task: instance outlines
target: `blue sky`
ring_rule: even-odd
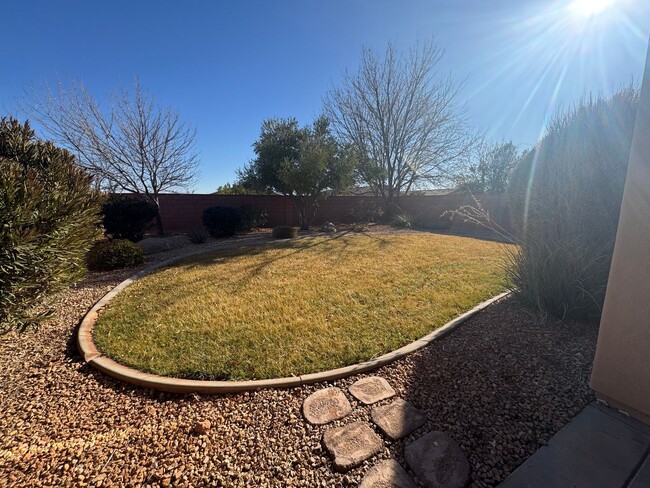
[[[589,93],[609,94],[626,83],[640,83],[650,31],[650,0],[616,0],[598,15],[586,16],[568,0],[389,0],[165,1],[23,1],[5,2],[2,8],[4,47],[0,56],[0,109],[3,115],[14,114],[22,118],[16,103],[26,85],[48,81],[80,79],[100,101],[113,89],[131,84],[135,75],[160,104],[175,106],[187,122],[197,127],[197,148],[201,157],[201,180],[194,191],[208,194],[220,184],[235,180],[235,170],[254,157],[251,146],[258,134],[261,121],[272,116],[294,116],[306,124],[319,114],[326,89],[340,80],[345,69],[355,70],[362,45],[382,51],[390,40],[401,50],[433,35],[446,53],[439,66],[442,73],[450,73],[465,84],[459,102],[465,104],[470,122],[494,140],[509,139],[528,147],[538,139],[549,116]]]

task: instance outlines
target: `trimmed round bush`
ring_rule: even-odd
[[[205,209],[203,213],[203,223],[210,235],[216,238],[227,237],[234,235],[240,227],[241,221],[241,214],[238,209],[231,207],[225,207],[217,206]]]
[[[282,239],[294,238],[298,237],[299,227],[285,226],[277,226],[272,229],[272,237]]]
[[[520,251],[514,254],[508,270],[510,280],[521,300],[531,307],[561,318],[599,321],[604,299],[615,239],[638,103],[638,92],[633,89],[625,89],[608,99],[598,98],[585,101],[552,122],[544,139],[521,160],[512,177],[510,189],[512,216],[520,242]]]
[[[0,120],[0,333],[13,329],[22,330],[43,318],[44,314],[35,312],[33,306],[39,304],[47,296],[73,283],[82,277],[85,271],[84,256],[95,240],[101,236],[99,210],[104,198],[100,192],[93,189],[91,177],[77,165],[72,154],[49,143],[37,140],[28,123],[20,124],[16,119],[4,119]]]
[[[136,242],[143,238],[146,226],[157,214],[157,208],[153,203],[142,200],[120,196],[113,196],[102,206],[103,224],[106,233],[115,239],[126,239]]]
[[[117,239],[109,241],[104,241],[96,244],[87,254],[87,265],[90,270],[97,271],[108,271],[116,269],[134,266],[144,263],[145,259],[145,254],[143,250],[131,241],[124,239]]]

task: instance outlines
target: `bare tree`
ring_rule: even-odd
[[[198,156],[194,150],[196,130],[181,120],[179,113],[174,109],[157,105],[152,97],[145,95],[137,79],[131,94],[125,88],[109,97],[109,106],[104,110],[81,83],[73,83],[67,88],[60,81],[54,91],[47,84],[41,89],[33,88],[27,92],[21,109],[40,124],[46,132],[47,136],[76,154],[81,165],[91,173],[99,186],[109,191],[118,191],[142,195],[156,206],[158,230],[162,235],[164,229],[159,210],[159,193],[192,187],[198,175]]]
[[[472,146],[475,138],[470,135],[463,110],[458,108],[456,103],[460,88],[449,76],[441,78],[435,70],[443,53],[432,40],[422,45],[417,45],[405,54],[397,54],[392,44],[388,44],[384,57],[380,58],[368,48],[363,48],[360,68],[356,74],[346,73],[340,86],[331,88],[324,101],[324,110],[338,136],[356,147],[359,155],[358,179],[368,185],[376,195],[382,197],[388,214],[394,213],[395,198],[413,189],[446,184],[452,180],[463,157]]]

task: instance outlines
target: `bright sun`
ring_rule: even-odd
[[[574,0],[570,5],[570,9],[574,14],[589,18],[599,14],[603,12],[614,4],[616,0]]]

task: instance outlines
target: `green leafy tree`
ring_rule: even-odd
[[[352,185],[356,161],[355,154],[351,146],[340,146],[331,133],[328,120],[324,117],[319,117],[311,126],[299,127],[296,119],[270,119],[263,123],[259,140],[253,145],[257,158],[239,172],[240,177],[239,184],[249,188],[281,194],[291,197],[298,211],[301,229],[307,229],[314,218],[320,202],[333,193],[339,192]]]
[[[245,187],[240,184],[236,183],[225,183],[224,185],[220,185],[213,194],[226,195],[257,195],[263,193],[258,191]]]
[[[477,149],[474,161],[469,165],[467,173],[461,177],[459,190],[467,190],[473,193],[502,193],[507,191],[510,177],[522,154],[518,147],[512,141],[508,142],[482,144]]]
[[[77,165],[73,154],[50,143],[37,140],[28,123],[20,124],[16,119],[4,119],[0,120],[0,332],[24,328],[42,318],[43,314],[34,312],[34,308],[44,297],[78,280],[84,273],[84,256],[95,240],[102,235],[99,227],[102,193],[91,188],[91,177]]]

